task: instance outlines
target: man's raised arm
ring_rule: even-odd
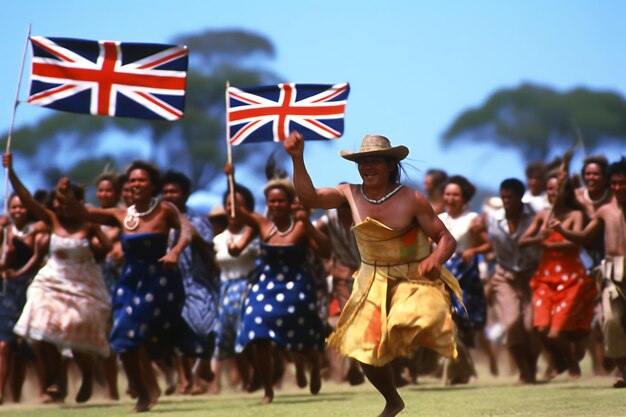
[[[284,148],[291,157],[293,164],[293,175],[296,192],[301,203],[308,208],[317,208],[328,209],[338,207],[346,202],[346,199],[342,192],[334,188],[322,188],[316,189],[305,166],[303,154],[304,148],[304,141],[302,135],[294,130],[284,142]]]

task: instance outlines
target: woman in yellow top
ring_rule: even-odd
[[[328,209],[338,207],[347,202],[350,206],[354,223],[353,228],[361,257],[361,264],[355,275],[355,283],[351,296],[342,313],[336,330],[327,342],[343,354],[359,361],[368,379],[385,398],[386,405],[380,417],[396,416],[405,406],[395,387],[392,370],[389,364],[396,356],[407,356],[419,346],[427,347],[447,357],[455,357],[454,329],[450,311],[449,287],[461,298],[461,291],[455,278],[442,266],[454,252],[457,243],[433,211],[427,199],[420,193],[399,183],[399,162],[407,156],[409,151],[405,146],[392,146],[387,138],[377,135],[364,136],[359,152],[340,151],[340,156],[356,163],[363,184],[341,184],[334,188],[315,188],[305,166],[303,157],[304,145],[302,135],[294,130],[283,144],[292,158],[294,181],[299,199],[305,207]],[[428,237],[438,244],[433,252],[429,250]]]

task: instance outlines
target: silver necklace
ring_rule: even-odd
[[[127,208],[127,212],[126,216],[124,220],[124,227],[128,230],[132,231],[138,228],[140,222],[140,218],[148,215],[154,211],[158,205],[160,199],[153,197],[150,201],[149,209],[143,212],[138,212],[135,205],[131,205],[131,206]]]
[[[403,186],[403,184],[398,185],[397,187],[382,197],[376,200],[369,198],[365,193],[363,184],[361,184],[360,187],[360,192],[363,198],[370,203],[375,204],[380,204],[382,203],[391,197],[400,190]]]
[[[24,226],[22,230],[20,230],[14,225],[16,224],[12,224],[11,227],[11,231],[13,235],[22,240],[30,233],[30,228],[28,224]]]
[[[600,198],[595,200],[590,197],[589,192],[587,188],[585,188],[583,192],[583,194],[586,200],[592,203],[592,205],[596,205],[600,203],[606,199],[607,198],[609,191],[607,187],[607,190],[606,188],[604,193]]]
[[[277,227],[275,223],[273,225],[270,231],[270,234],[273,235],[274,233],[282,237],[283,237],[291,233],[294,228],[295,224],[294,218],[290,216],[290,224],[288,228],[284,231],[281,232]]]

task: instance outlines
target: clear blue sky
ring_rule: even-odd
[[[626,1],[545,1],[529,0],[521,2],[483,1],[341,1],[337,0],[261,1],[161,1],[157,0],[63,1],[10,1],[4,5],[0,23],[4,68],[0,83],[0,131],[8,130],[19,66],[28,24],[36,35],[143,42],[168,42],[177,34],[198,32],[208,29],[240,28],[260,33],[273,41],[278,55],[269,65],[288,82],[329,83],[350,81],[345,136],[329,144],[313,142],[307,144],[305,154],[315,183],[319,186],[332,186],[341,181],[358,182],[355,166],[337,156],[338,149],[356,149],[365,133],[385,134],[395,144],[406,144],[410,149],[408,174],[413,181],[421,181],[423,172],[432,166],[468,176],[480,186],[494,188],[506,176],[523,176],[523,163],[514,150],[498,149],[488,144],[460,144],[443,149],[440,144],[441,134],[460,112],[483,103],[495,90],[531,82],[566,90],[581,86],[624,94],[626,90],[626,55],[623,48],[626,35]],[[52,110],[36,108],[23,104],[18,108],[16,122],[17,127],[49,115]],[[28,75],[26,70],[19,98],[27,96]],[[614,160],[620,149],[603,149]]]

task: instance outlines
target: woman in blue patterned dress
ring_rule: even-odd
[[[468,210],[468,205],[475,192],[475,187],[463,176],[455,175],[448,179],[444,188],[444,194],[445,212],[439,214],[439,218],[450,232],[457,242],[455,254],[445,264],[459,282],[463,292],[463,300],[458,300],[453,295],[452,302],[453,318],[457,327],[457,348],[460,355],[446,364],[445,384],[467,383],[472,376],[476,376],[475,368],[467,347],[475,347],[475,333],[482,330],[485,326],[487,309],[483,286],[478,269],[478,261],[476,255],[488,246],[486,230],[477,230],[474,225],[478,219],[478,214]],[[459,301],[463,302],[463,307]]]
[[[13,400],[19,402],[21,395],[21,389],[25,375],[25,365],[28,348],[25,341],[13,332],[13,328],[20,316],[26,300],[26,292],[29,285],[39,268],[43,259],[47,234],[42,223],[36,223],[17,195],[13,194],[9,199],[9,212],[11,221],[8,226],[0,232],[0,240],[4,238],[3,233],[7,233],[7,246],[4,250],[2,270],[3,287],[0,293],[0,405],[4,400],[5,387],[9,374],[12,374],[11,388]]]
[[[236,341],[236,351],[251,350],[264,387],[263,405],[272,402],[274,393],[272,383],[274,349],[279,348],[300,356],[309,363],[311,371],[310,392],[317,395],[321,387],[320,370],[320,357],[323,350],[323,326],[316,310],[316,291],[314,283],[304,267],[307,245],[318,246],[328,245],[328,240],[309,223],[292,215],[291,206],[295,197],[295,191],[291,182],[286,179],[272,179],[263,190],[267,200],[268,219],[236,204],[236,214],[245,223],[257,230],[262,239],[260,265],[244,303],[241,328]],[[232,166],[227,165],[224,172],[232,174]]]
[[[179,255],[188,243],[191,235],[189,225],[173,204],[159,200],[156,195],[160,187],[160,174],[157,168],[143,161],[134,161],[126,170],[134,204],[127,209],[109,208],[105,209],[73,205],[77,215],[99,224],[117,225],[122,228],[122,246],[124,253],[124,263],[120,279],[115,289],[113,299],[113,326],[109,340],[112,347],[120,356],[129,381],[129,387],[137,396],[137,402],[132,412],[148,411],[155,404],[161,393],[149,359],[170,355],[177,347],[183,354],[192,353],[199,348],[198,341],[193,335],[180,333],[186,329],[181,314],[184,301],[184,291],[181,277],[177,269]],[[180,240],[167,252],[167,242],[170,229],[182,230]],[[56,193],[66,200],[71,200],[71,196],[67,195],[64,183],[61,179]]]

